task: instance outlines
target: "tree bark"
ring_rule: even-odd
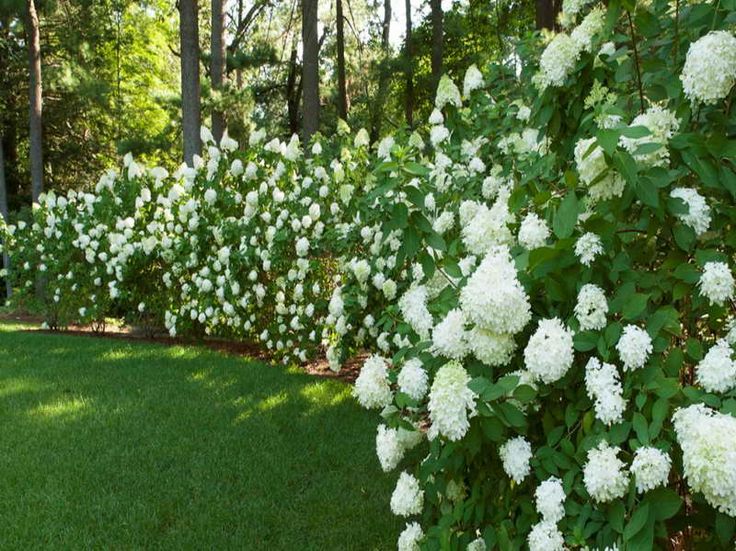
[[[414,89],[413,78],[413,55],[412,32],[411,0],[405,0],[406,24],[405,47],[406,79],[405,102],[405,114],[406,122],[409,128],[413,128]]]
[[[290,55],[289,70],[287,77],[287,85],[286,89],[287,103],[287,111],[290,133],[293,134],[298,133],[299,129],[299,112],[298,114],[300,96],[297,84],[297,75],[298,71],[297,60],[297,38],[293,41]]]
[[[8,220],[8,216],[9,212],[8,207],[6,182],[5,173],[4,152],[2,140],[0,138],[0,214],[7,224]],[[5,278],[6,298],[10,298],[12,293],[12,288],[9,277],[10,269],[10,259],[7,251],[4,247],[3,252],[3,268],[6,270],[7,274]]]
[[[441,0],[430,0],[432,28],[432,41],[431,58],[432,80],[432,89],[435,90],[442,74],[443,66],[443,13]]]
[[[212,0],[211,5],[212,11],[211,34],[211,59],[210,68],[212,88],[214,92],[221,92],[223,87],[225,71],[226,57],[224,30],[224,20],[227,0]],[[212,133],[218,145],[226,128],[224,114],[216,105],[213,109],[211,119],[212,129]]]
[[[199,56],[198,13],[198,5],[197,0],[179,0],[180,21],[181,77],[182,99],[182,122],[184,161],[191,166],[193,162],[193,157],[201,153],[200,129],[201,123]]]
[[[36,203],[43,190],[43,155],[42,132],[42,86],[40,40],[39,22],[34,0],[26,0],[26,27],[29,62],[29,110],[30,140],[30,159],[32,194],[32,201]]]
[[[389,69],[388,65],[390,56],[389,40],[392,11],[391,0],[384,0],[384,16],[382,26],[382,57],[379,75],[378,87],[376,100],[373,108],[370,138],[372,143],[376,142],[380,136],[382,119],[388,85]]]
[[[345,121],[347,121],[348,104],[346,82],[345,53],[344,30],[344,24],[342,0],[336,0],[336,27],[337,35],[336,39],[337,45],[337,61],[338,83],[338,116]]]
[[[319,86],[319,68],[318,55],[319,51],[318,32],[318,0],[302,0],[302,32],[303,54],[303,75],[302,79],[303,89],[303,139],[305,144],[310,140],[312,136],[319,128],[319,113],[320,109]]]
[[[546,29],[553,30],[555,25],[555,20],[560,2],[553,0],[535,0],[535,4],[536,8],[535,12],[536,28],[538,30]]]

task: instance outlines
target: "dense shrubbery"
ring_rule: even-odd
[[[426,130],[384,139],[370,155],[364,132],[303,156],[297,142],[263,144],[253,138],[244,153],[225,143],[193,169],[181,169],[171,177],[127,161],[125,174],[104,176],[95,193],[45,198],[26,227],[15,230],[10,244],[21,285],[31,290],[36,272],[44,270],[50,321],[91,320],[115,311],[157,318],[173,333],[196,332],[255,339],[286,357],[305,358],[323,346],[333,367],[358,348],[372,351],[355,385],[356,398],[366,407],[380,409],[383,419],[375,440],[383,470],[403,469],[389,506],[410,522],[399,538],[399,549],[429,548],[640,549],[707,542],[728,548],[733,543],[736,506],[736,385],[734,298],[736,116],[731,109],[736,68],[736,4],[731,0],[715,5],[654,0],[637,6],[611,1],[606,9],[565,1],[561,21],[567,30],[540,46],[536,37],[519,45],[521,73],[497,66],[469,70],[461,89],[444,77]]]

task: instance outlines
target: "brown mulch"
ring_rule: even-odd
[[[158,344],[166,346],[201,346],[225,354],[270,362],[274,359],[269,353],[253,343],[215,338],[196,339],[192,338],[172,337],[165,333],[148,334],[124,325],[107,324],[103,331],[96,330],[90,325],[72,325],[64,329],[56,330],[36,328],[22,330],[26,332],[52,334],[93,338],[101,337],[126,341]],[[314,376],[341,380],[352,384],[358,375],[366,354],[360,354],[345,362],[340,371],[336,373],[330,369],[326,358],[319,357],[299,366],[304,371]],[[39,325],[44,321],[42,317],[22,312],[12,313],[0,313],[0,321],[15,323]]]

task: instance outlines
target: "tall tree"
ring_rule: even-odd
[[[29,145],[32,191],[32,199],[35,203],[43,191],[43,154],[42,131],[42,85],[40,39],[39,21],[34,0],[26,0],[26,31],[28,48],[29,68],[29,116],[30,132]]]
[[[342,0],[336,0],[336,28],[337,34],[336,38],[338,85],[338,116],[347,122],[348,101],[347,96],[346,78],[345,57],[344,22]]]
[[[412,33],[412,23],[411,0],[405,0],[405,15],[406,24],[405,47],[406,78],[405,101],[405,116],[407,125],[411,128],[413,127],[414,93],[413,72],[413,56]]]
[[[212,12],[211,27],[211,56],[210,69],[212,88],[214,92],[221,92],[224,81],[226,57],[226,47],[224,34],[225,26],[225,13],[227,0],[212,0],[211,5]],[[216,104],[213,109],[211,118],[212,132],[215,140],[219,143],[226,128],[224,114],[220,108]]]
[[[4,153],[2,139],[0,139],[0,214],[7,224],[9,211],[8,210],[7,191],[5,173]],[[4,248],[3,253],[3,267],[9,274],[10,267],[9,256]],[[6,274],[5,280],[6,288],[6,297],[9,299],[12,293],[12,288],[9,279]]]
[[[434,91],[442,74],[443,66],[443,43],[444,39],[443,20],[443,13],[441,0],[430,0],[432,28],[431,68],[432,70],[432,90]]]
[[[287,76],[287,86],[286,90],[287,104],[287,110],[290,135],[291,134],[297,133],[299,129],[299,108],[302,80],[297,81],[298,76],[297,53],[298,40],[296,35],[292,43],[289,65],[289,70]]]
[[[561,2],[554,0],[535,0],[535,21],[537,30],[547,29],[551,30],[554,29],[556,15],[560,8]]]
[[[318,27],[318,0],[301,0],[302,12],[303,73],[302,81],[303,87],[303,137],[305,144],[319,128],[320,99],[319,94],[319,62],[318,58],[319,52]]]
[[[390,26],[392,13],[391,0],[384,0],[384,15],[382,25],[382,37],[381,42],[382,56],[379,71],[379,77],[376,101],[374,102],[371,125],[371,142],[377,141],[380,136],[381,125],[387,92],[389,72],[390,50],[389,38],[390,34]]]
[[[200,134],[201,120],[199,58],[198,6],[198,0],[179,0],[180,24],[181,87],[182,95],[182,123],[184,159],[190,166],[193,162],[193,156],[201,154],[201,145]]]

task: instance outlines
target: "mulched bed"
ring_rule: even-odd
[[[132,342],[139,342],[159,344],[166,346],[191,345],[203,346],[209,349],[230,355],[250,358],[270,362],[274,360],[269,353],[253,343],[213,338],[196,339],[192,338],[172,337],[164,333],[150,335],[127,326],[107,325],[103,331],[95,330],[91,325],[72,325],[62,330],[55,330],[36,328],[22,330],[26,332],[53,334],[92,338],[102,337]],[[298,366],[309,374],[320,377],[342,380],[349,383],[353,383],[357,377],[367,354],[360,354],[345,362],[340,371],[336,373],[330,369],[327,361],[324,357],[320,357]],[[10,314],[0,314],[0,321],[25,324],[41,325],[43,319],[38,316],[26,313],[14,313]]]

